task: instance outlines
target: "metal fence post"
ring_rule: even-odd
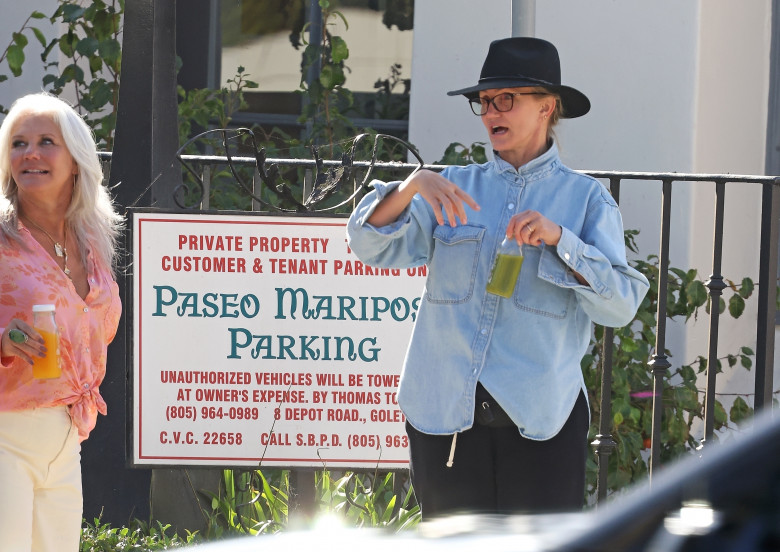
[[[773,183],[763,183],[760,248],[759,283],[755,392],[755,410],[759,411],[772,405],[775,334],[775,316],[777,308],[778,248],[780,209],[780,193],[778,189],[780,178],[776,178]]]

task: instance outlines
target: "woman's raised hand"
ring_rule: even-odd
[[[427,202],[432,206],[436,220],[441,226],[445,221],[445,213],[451,227],[456,227],[458,219],[464,225],[468,219],[465,207],[467,205],[477,211],[481,208],[472,197],[455,184],[436,172],[425,170],[420,170],[406,182]]]
[[[436,172],[424,169],[415,172],[384,198],[377,206],[367,220],[368,223],[378,227],[384,226],[394,221],[410,203],[417,193],[432,206],[436,220],[440,225],[444,224],[445,213],[450,225],[454,228],[459,222],[464,225],[467,221],[465,204],[475,210],[480,210],[479,206],[474,199],[455,184]]]

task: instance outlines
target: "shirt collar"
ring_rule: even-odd
[[[510,172],[528,177],[540,172],[549,170],[551,164],[558,159],[558,150],[557,145],[554,140],[552,145],[541,155],[533,159],[520,167],[516,169],[509,163],[501,158],[499,153],[494,151],[494,160],[496,168],[499,173]]]

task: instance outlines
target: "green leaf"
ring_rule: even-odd
[[[98,47],[98,52],[103,59],[109,64],[111,64],[119,60],[121,56],[121,46],[118,41],[114,39],[101,41]]]
[[[101,57],[97,56],[91,56],[89,59],[89,66],[91,74],[94,76],[100,72],[103,67],[103,61]]]
[[[332,90],[346,81],[342,70],[334,65],[327,65],[322,68],[319,79],[319,81],[325,90]]]
[[[725,410],[720,402],[716,400],[714,411],[714,420],[717,425],[721,426],[727,422],[727,416]]]
[[[46,48],[47,45],[46,38],[42,32],[37,28],[33,27],[31,27],[31,29],[36,38],[41,45],[42,47]]]
[[[62,35],[58,41],[61,52],[68,58],[73,58],[75,54],[75,49],[78,42],[78,38],[73,32],[69,32],[64,35]]]
[[[638,343],[635,340],[626,338],[621,341],[621,349],[626,352],[630,353],[637,350],[639,347]]]
[[[752,356],[755,354],[753,350],[750,347],[744,346],[742,347],[741,348],[741,352],[746,355],[750,355]]]
[[[114,16],[106,10],[96,10],[93,15],[88,18],[92,22],[93,34],[99,40],[113,35],[115,27]]]
[[[341,37],[337,36],[333,36],[331,39],[331,55],[334,63],[338,64],[342,62],[349,57],[349,51],[345,41]]]
[[[44,19],[47,17],[46,15],[42,13],[37,11],[33,11],[30,17],[34,19]]]
[[[61,79],[65,82],[69,82],[74,81],[81,84],[84,80],[84,72],[79,66],[74,63],[72,63],[65,68],[62,74]]]
[[[477,144],[472,144],[471,156],[475,163],[483,164],[483,163],[487,162],[487,156],[485,146]]]
[[[6,59],[11,70],[14,76],[19,77],[22,73],[22,66],[25,60],[25,56],[22,48],[17,45],[10,45],[7,50]]]
[[[76,51],[80,54],[88,57],[93,55],[97,51],[98,47],[98,41],[93,37],[87,37],[78,41],[76,47]]]
[[[749,418],[752,414],[753,410],[742,397],[737,397],[734,402],[730,410],[729,415],[732,421],[739,424]]]
[[[741,286],[739,291],[739,295],[745,299],[749,298],[752,294],[754,290],[754,285],[752,279],[745,277],[742,281]]]
[[[581,366],[584,367],[590,366],[594,362],[595,358],[592,354],[587,354],[585,355],[584,355],[581,361]]]
[[[745,309],[745,301],[740,295],[736,294],[730,298],[729,303],[729,311],[731,315],[735,318],[739,318],[743,313]]]
[[[337,16],[341,19],[344,24],[346,29],[348,30],[349,29],[349,25],[347,20],[341,11],[332,11],[331,14],[333,16]]]
[[[45,48],[41,55],[41,60],[45,62],[47,59],[49,54],[55,45],[59,43],[57,38],[51,40],[48,45],[47,44]],[[56,61],[46,66],[52,65],[52,64],[56,65]]]
[[[63,21],[67,23],[71,23],[77,21],[85,12],[87,8],[83,8],[76,4],[64,4],[62,7],[62,15]]]
[[[23,48],[28,44],[28,40],[26,36],[22,33],[15,32],[12,34],[13,40],[13,42],[22,48]]]
[[[673,267],[670,267],[668,271],[678,276],[682,281],[686,281],[690,279],[687,272],[681,269]]]
[[[695,280],[687,285],[685,290],[688,297],[688,302],[697,307],[704,305],[708,297],[707,289],[702,282]]]

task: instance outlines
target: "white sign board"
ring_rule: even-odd
[[[346,218],[193,214],[135,211],[133,217],[133,463],[139,465],[256,466],[398,469],[408,467],[408,443],[396,395],[400,371],[424,285],[425,267],[407,270],[381,270],[364,265],[350,252],[345,239]]]

